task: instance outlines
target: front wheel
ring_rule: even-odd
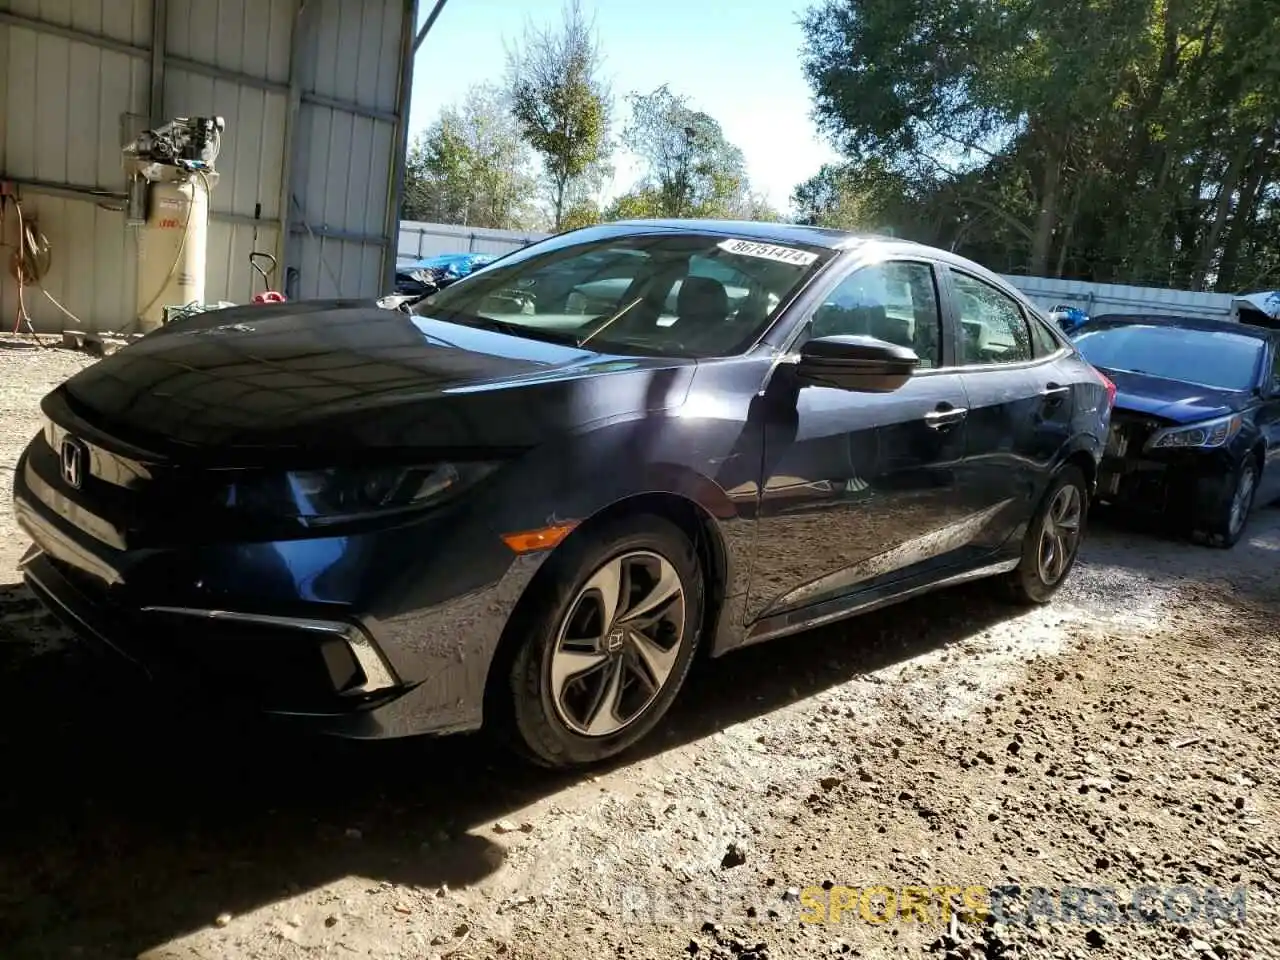
[[[1213,512],[1202,521],[1201,526],[1205,531],[1209,544],[1223,549],[1234,547],[1243,534],[1256,497],[1259,474],[1258,462],[1254,456],[1248,456],[1228,478],[1223,490],[1223,495]]]
[[[1088,506],[1088,490],[1084,476],[1077,467],[1068,465],[1056,475],[1029,525],[1024,539],[1020,564],[1008,577],[1006,583],[1015,601],[1026,604],[1043,604],[1049,601],[1066,579],[1076,560],[1083,537]]]
[[[528,630],[510,668],[510,712],[516,748],[536,764],[558,768],[594,763],[621,753],[651,731],[674,701],[692,663],[702,621],[704,589],[701,568],[693,544],[676,526],[657,516],[635,516],[603,526],[567,543],[548,562],[545,578],[534,586],[529,619],[518,625]]]

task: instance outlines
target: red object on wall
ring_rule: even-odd
[[[253,303],[278,303],[286,301],[286,297],[281,293],[274,291],[267,291],[253,296]]]

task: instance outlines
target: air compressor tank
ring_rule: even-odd
[[[137,296],[139,329],[146,333],[162,325],[165,307],[204,303],[209,201],[207,176],[173,167],[162,167],[163,175],[149,184],[146,221],[137,232]]]

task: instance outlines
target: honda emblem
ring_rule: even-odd
[[[60,461],[62,478],[67,485],[74,489],[80,489],[86,464],[87,450],[82,442],[72,437],[65,437],[60,446]]]

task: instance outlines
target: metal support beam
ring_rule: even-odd
[[[416,49],[444,5],[445,0],[439,0],[421,31],[414,37],[414,26],[417,21],[418,0],[405,0],[399,60],[399,82],[396,99],[396,112],[399,118],[396,123],[392,167],[389,173],[387,203],[384,230],[390,239],[384,250],[383,263],[383,289],[387,291],[394,289],[400,215],[404,190],[404,180],[409,128],[408,120]]]
[[[61,182],[48,181],[34,178],[19,178],[0,173],[0,180],[15,184],[20,190],[39,195],[51,196],[66,199],[96,202],[100,204],[123,204],[127,198],[124,192],[101,190],[97,188]]]
[[[164,123],[164,97],[165,83],[164,76],[167,29],[168,0],[152,0],[152,13],[150,67],[150,88],[149,107],[150,121],[153,127]]]
[[[446,4],[447,0],[436,0],[435,4],[421,28],[418,30],[413,42],[411,53],[415,55],[429,33]]]
[[[178,70],[219,80],[224,80],[242,86],[263,90],[267,92],[284,95],[288,94],[288,85],[247,74],[228,70],[224,68],[175,56],[167,56],[166,61],[167,65]]]
[[[111,209],[122,210],[128,196],[124,192],[105,190],[78,184],[49,181],[31,178],[17,178],[4,175],[0,178],[16,185],[21,191],[33,194],[94,203]],[[245,214],[211,210],[209,216],[211,220],[228,224],[261,227],[265,222]],[[282,223],[271,219],[264,224],[273,229],[279,229]]]
[[[391,240],[385,236],[361,233],[322,226],[312,226],[303,221],[294,221],[291,225],[290,232],[294,234],[304,234],[319,239],[331,239],[339,241],[386,247],[391,246]]]
[[[137,58],[146,59],[150,58],[150,50],[105,36],[58,25],[8,12],[0,11],[0,25],[22,28],[63,38],[72,41],[84,43],[113,51]]]
[[[293,255],[294,243],[288,226],[292,212],[292,189],[295,160],[295,139],[301,100],[301,61],[306,18],[307,0],[296,0],[290,37],[290,50],[288,68],[288,96],[284,122],[279,201],[280,231],[277,241],[278,246],[277,255],[281,275],[277,287],[290,298],[297,294],[289,286],[290,270],[296,270]]]
[[[365,106],[311,92],[301,94],[301,102],[309,104],[324,107],[366,118],[392,123],[396,123],[398,118],[396,113]]]

